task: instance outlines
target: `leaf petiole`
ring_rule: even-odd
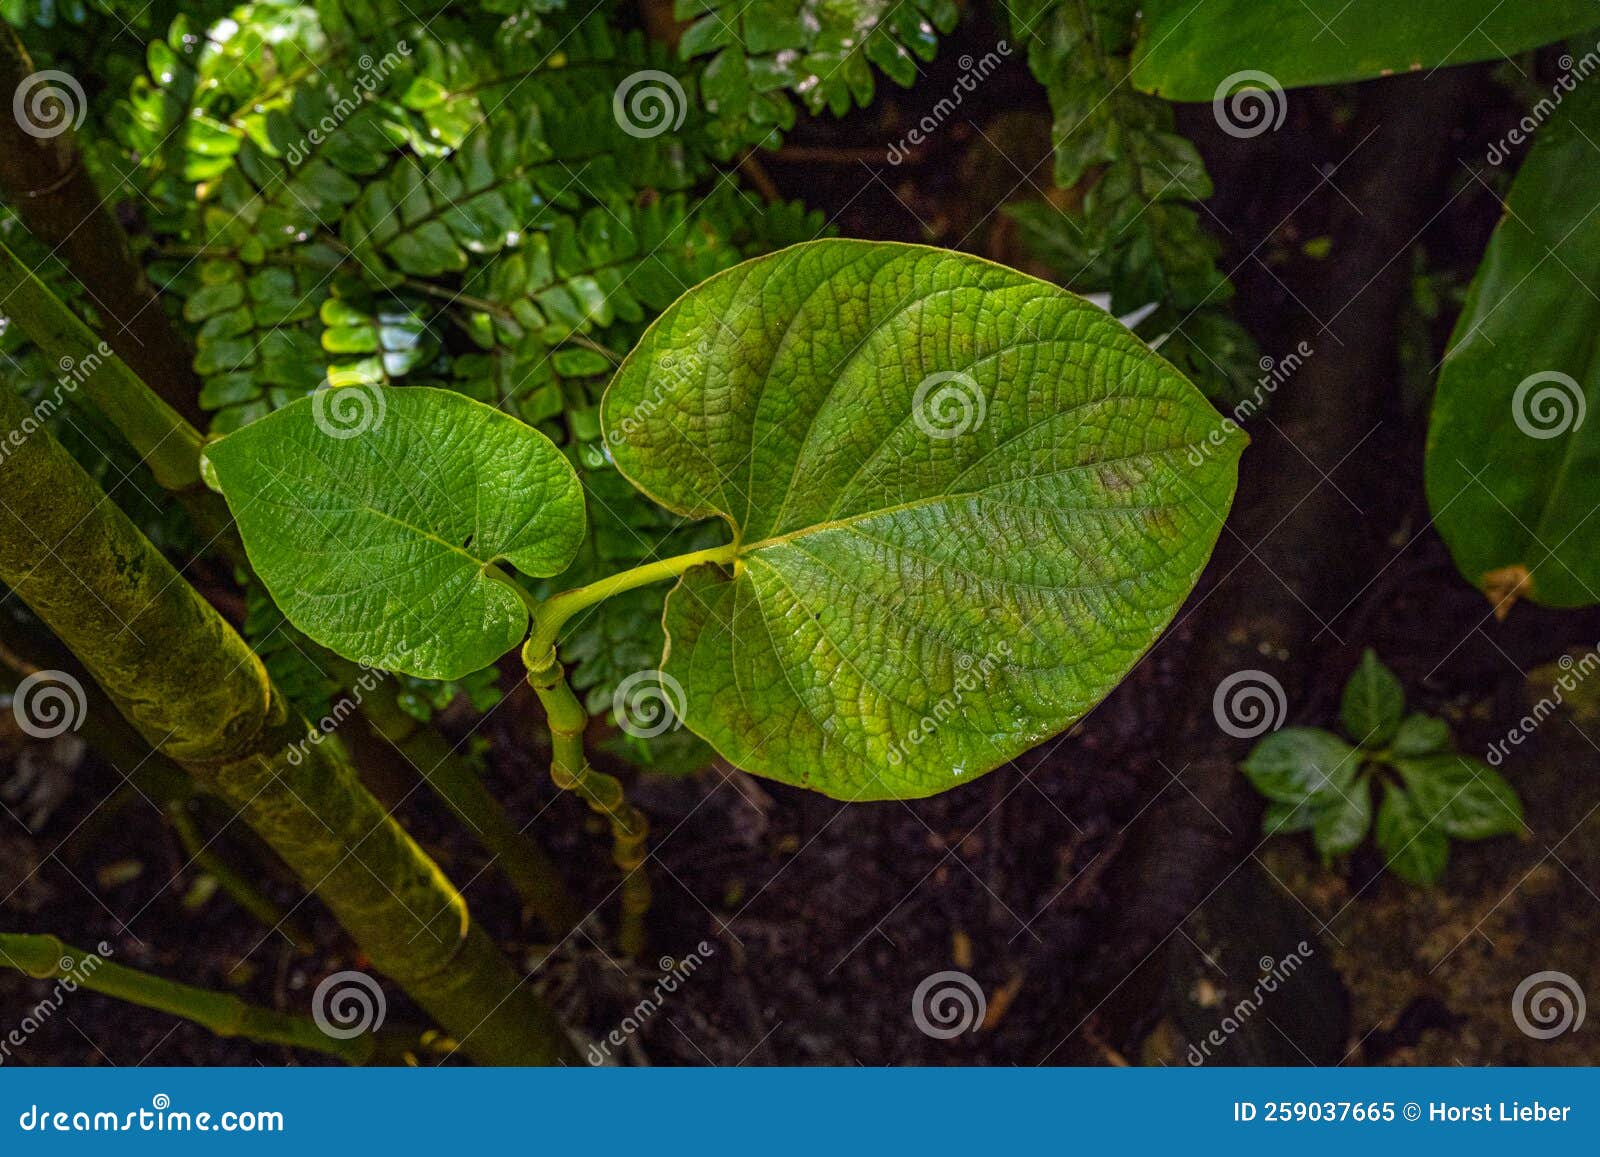
[[[524,663],[532,670],[542,667],[552,654],[561,630],[570,619],[583,610],[615,595],[660,581],[676,578],[697,565],[729,563],[737,557],[740,548],[736,541],[724,545],[662,559],[611,575],[586,585],[558,593],[545,600],[528,602],[533,614],[533,626],[523,651]]]

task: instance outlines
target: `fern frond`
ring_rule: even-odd
[[[1234,288],[1216,265],[1220,250],[1192,206],[1211,196],[1211,183],[1197,149],[1177,131],[1170,104],[1137,91],[1127,81],[1128,59],[1139,5],[1136,0],[1005,0],[1016,40],[1028,45],[1029,68],[1046,89],[1052,111],[1056,185],[1082,188],[1081,209],[1070,214],[1042,201],[1012,208],[1026,245],[1076,291],[1110,293],[1113,313],[1124,314],[1155,304],[1138,330],[1216,399],[1238,399],[1257,372],[1254,340],[1225,311]]]
[[[794,112],[785,91],[797,97],[813,115],[827,109],[837,116],[871,103],[875,90],[874,66],[902,87],[909,87],[919,74],[918,61],[933,60],[940,34],[952,31],[960,15],[954,0],[676,0],[675,15],[680,20],[693,20],[679,43],[684,59],[710,55],[702,87],[707,107],[720,121],[726,146],[742,141],[773,147],[793,124]]]

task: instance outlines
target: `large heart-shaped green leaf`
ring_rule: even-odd
[[[521,641],[528,627],[528,611],[499,562],[535,577],[553,576],[569,566],[585,533],[582,489],[568,460],[543,434],[494,409],[444,389],[353,386],[319,390],[210,445],[207,457],[236,520],[252,565],[291,624],[340,654],[380,667],[438,679],[458,678],[486,666]]]
[[[1504,608],[1517,595],[1560,607],[1600,602],[1600,454],[1600,351],[1600,186],[1595,180],[1596,142],[1600,142],[1600,86],[1586,84],[1570,94],[1544,126],[1520,171],[1471,287],[1442,366],[1429,431],[1426,474],[1428,499],[1438,527],[1463,574]]]
[[[912,798],[942,791],[988,771],[1077,720],[1123,677],[1169,621],[1208,558],[1235,490],[1237,456],[1245,442],[1186,380],[1105,313],[1058,288],[970,256],[915,246],[838,240],[808,243],[731,268],[688,293],[658,318],[618,372],[601,405],[608,442],[619,468],[645,492],[682,515],[725,517],[739,545],[728,569],[706,564],[689,570],[668,598],[666,675],[681,685],[684,721],[734,763],[752,772],[850,799]]]
[[[1148,18],[1138,42],[1131,76],[1136,87],[1176,101],[1215,100],[1224,81],[1251,81],[1283,87],[1346,82],[1507,56],[1584,31],[1600,22],[1594,0],[1405,0],[1167,0],[1146,8]]]

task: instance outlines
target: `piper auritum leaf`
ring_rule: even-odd
[[[618,468],[646,493],[683,516],[725,518],[735,537],[728,562],[690,568],[668,598],[666,674],[682,686],[684,722],[742,769],[847,799],[913,798],[946,790],[994,768],[1075,722],[1124,677],[1172,618],[1208,559],[1234,492],[1237,458],[1245,442],[1182,376],[1105,313],[1058,288],[970,256],[916,246],[836,240],[808,243],[734,267],[687,293],[654,323],[617,373],[602,403],[602,422]]]
[[[308,636],[351,659],[428,678],[456,679],[488,665],[522,640],[530,614],[500,562],[533,577],[554,576],[571,563],[585,530],[582,490],[570,463],[545,436],[514,418],[448,390],[352,386],[317,391],[211,444],[207,459],[239,525],[250,561],[285,617]]]

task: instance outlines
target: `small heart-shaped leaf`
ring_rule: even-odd
[[[687,293],[655,322],[615,376],[601,407],[608,444],[620,470],[641,489],[681,515],[725,518],[737,543],[729,568],[701,564],[686,573],[668,599],[666,672],[682,687],[685,723],[743,769],[847,799],[919,798],[964,783],[1071,725],[1123,678],[1170,620],[1207,561],[1232,498],[1243,439],[1185,379],[1105,313],[1056,287],[967,255],[915,246],[837,240],[808,243],[734,267]]]
[[[524,602],[498,564],[503,562],[534,578],[553,576],[570,565],[585,530],[582,490],[569,461],[544,435],[503,413],[447,390],[353,386],[319,390],[209,445],[206,456],[240,529],[250,562],[291,624],[332,650],[378,667],[436,679],[460,678],[493,662],[523,638],[530,620]]]

